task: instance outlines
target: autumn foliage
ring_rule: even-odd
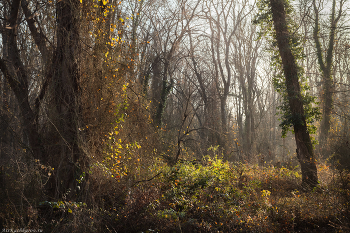
[[[256,5],[247,0],[221,1],[75,0],[47,1],[7,0],[0,3],[0,229],[42,230],[42,232],[294,232],[350,232],[350,165],[349,125],[348,68],[349,46],[341,30],[332,32],[337,40],[335,44],[332,107],[327,109],[329,128],[321,146],[317,145],[318,127],[325,123],[316,117],[314,121],[307,121],[310,137],[308,144],[315,151],[314,158],[319,182],[313,187],[302,185],[302,172],[293,134],[287,132],[291,125],[283,126],[283,130],[278,126],[288,115],[278,115],[277,109],[283,110],[284,89],[277,93],[272,83],[283,76],[279,66],[271,65],[271,55],[277,51],[266,32],[262,31],[252,21],[258,13]],[[303,91],[315,102],[298,103],[314,109],[325,105],[318,70],[308,59],[316,59],[312,38],[308,39],[307,29],[317,24],[304,11],[305,16],[295,15],[296,20],[304,20],[295,36],[304,36],[300,48],[305,54],[297,64],[305,70],[301,75]],[[346,23],[342,8],[337,5],[333,8],[339,11],[339,22]],[[317,10],[322,19],[323,9],[314,2],[307,9]]]

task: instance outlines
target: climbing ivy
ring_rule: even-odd
[[[276,70],[273,80],[273,85],[277,92],[281,95],[282,99],[281,105],[277,107],[281,122],[280,126],[282,129],[282,137],[285,137],[288,131],[293,131],[293,126],[301,123],[301,117],[291,113],[289,106],[289,98],[287,92],[286,81],[283,72],[282,62],[277,45],[276,35],[273,29],[272,14],[269,0],[260,0],[257,4],[259,13],[255,17],[253,23],[260,25],[261,30],[258,35],[261,37],[265,37],[272,46],[267,49],[271,54],[271,60],[270,65]],[[312,124],[321,118],[321,113],[318,106],[317,97],[310,95],[310,88],[307,82],[308,78],[305,74],[303,68],[300,64],[305,57],[304,51],[301,45],[300,36],[297,31],[298,28],[291,16],[293,15],[293,9],[288,0],[283,0],[286,12],[288,25],[288,29],[291,33],[289,44],[293,54],[297,61],[298,65],[298,71],[299,81],[301,88],[301,93],[303,100],[304,112],[309,133],[315,135],[317,128]],[[313,144],[317,143],[313,137]]]

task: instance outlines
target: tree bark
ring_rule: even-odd
[[[298,70],[299,68],[297,64],[290,45],[291,38],[286,19],[286,12],[284,6],[284,0],[270,0],[272,16],[277,43],[282,62],[283,70],[286,82],[286,86],[288,94],[289,107],[294,121],[293,123],[296,143],[297,147],[297,153],[298,159],[301,165],[302,177],[302,184],[314,187],[318,184],[317,170],[314,155],[313,146],[308,132],[303,105],[303,99],[298,78]]]
[[[79,39],[77,18],[78,14],[76,11],[79,3],[78,1],[63,0],[58,2],[56,6],[57,24],[57,45],[55,55],[53,62],[53,79],[51,84],[53,88],[55,109],[54,110],[57,114],[55,121],[59,140],[57,145],[59,146],[56,160],[56,190],[55,197],[59,198],[69,193],[69,197],[74,197],[77,191],[77,180],[81,174],[80,173],[79,160],[81,156],[81,152],[78,145],[78,121],[80,116],[78,98],[78,67],[77,60]]]

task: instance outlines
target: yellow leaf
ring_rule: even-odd
[[[72,210],[70,209],[67,210],[69,211],[67,212],[72,213]]]
[[[108,0],[102,0],[104,6],[105,5],[108,3]]]

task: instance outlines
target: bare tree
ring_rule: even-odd
[[[152,81],[151,85],[154,114],[153,119],[156,126],[160,127],[162,123],[162,115],[164,111],[169,93],[174,84],[173,73],[182,57],[181,49],[180,45],[186,34],[190,30],[189,27],[191,22],[195,15],[196,10],[199,4],[199,2],[192,6],[184,2],[180,2],[178,7],[174,10],[166,3],[164,3],[164,8],[157,8],[161,14],[149,16],[150,23],[152,32],[150,37],[152,52],[151,64],[149,65],[150,69],[148,73],[152,72]],[[163,17],[163,11],[167,12],[169,16]]]
[[[82,154],[79,148],[77,126],[80,115],[79,111],[78,88],[79,71],[77,61],[77,55],[79,51],[79,38],[78,29],[79,1],[59,1],[56,6],[56,31],[55,46],[48,47],[48,40],[44,33],[43,27],[32,12],[27,2],[14,0],[10,4],[9,14],[4,17],[6,26],[2,30],[2,35],[6,42],[3,46],[7,53],[7,57],[0,58],[0,68],[16,97],[22,116],[22,126],[29,142],[29,148],[34,158],[54,167],[55,171],[52,177],[51,187],[47,187],[48,193],[51,197],[57,197],[65,195],[71,191],[70,195],[77,193],[75,176],[81,172],[80,163],[83,159]],[[44,78],[41,84],[31,77],[30,73],[23,60],[23,53],[19,50],[17,32],[21,23],[20,10],[21,6],[31,35],[41,55],[40,65],[42,66]],[[47,141],[39,123],[39,112],[45,96],[51,96],[50,102],[48,122],[52,131],[50,133],[57,136],[50,138],[56,140],[49,142],[52,146],[45,148]],[[32,87],[35,82],[42,87],[37,92],[31,93]],[[35,95],[34,104],[30,101],[32,95]]]
[[[188,62],[190,68],[194,74],[195,79],[193,82],[195,83],[202,102],[203,106],[202,110],[196,112],[199,123],[199,127],[204,129],[199,130],[199,135],[206,149],[213,145],[217,145],[220,141],[219,119],[220,119],[218,114],[219,108],[217,91],[215,83],[211,77],[211,71],[207,68],[211,67],[209,66],[210,60],[206,59],[202,54],[209,53],[210,55],[210,51],[205,51],[208,44],[201,44],[201,38],[193,38],[193,33],[189,32],[189,54],[190,58]],[[200,37],[204,40],[206,38],[203,36]],[[194,39],[196,41],[194,44]]]
[[[212,61],[214,65],[213,76],[220,102],[221,136],[220,143],[225,152],[225,156],[228,156],[227,143],[228,122],[227,118],[228,114],[227,107],[227,101],[230,91],[232,80],[232,67],[230,63],[230,56],[232,55],[232,51],[230,47],[236,32],[242,22],[252,10],[249,6],[248,1],[244,1],[240,4],[231,1],[216,3],[212,1],[206,3],[205,10],[205,15],[210,27],[210,31],[208,37],[210,38],[211,54]]]
[[[318,7],[315,0],[314,0],[313,5],[315,18],[313,36],[314,41],[316,46],[317,58],[319,66],[322,76],[323,90],[321,94],[323,102],[323,118],[321,122],[320,131],[319,137],[320,145],[326,145],[326,143],[331,124],[331,115],[333,106],[334,86],[332,74],[333,65],[334,49],[336,38],[337,25],[343,13],[343,7],[346,1],[340,0],[338,8],[338,12],[336,12],[336,6],[337,1],[333,0],[332,5],[330,20],[330,26],[328,44],[326,49],[322,49],[320,38],[320,28],[319,5]],[[324,60],[324,50],[326,50],[326,56]]]
[[[243,111],[245,118],[245,123],[239,127],[242,136],[244,151],[249,157],[254,152],[255,144],[255,130],[256,126],[255,119],[258,109],[256,106],[259,99],[262,100],[262,96],[258,96],[260,92],[257,89],[257,67],[259,60],[260,47],[262,43],[262,40],[257,40],[257,31],[255,25],[247,25],[247,20],[244,20],[239,28],[239,32],[235,34],[235,39],[232,45],[234,48],[233,62],[235,70],[235,77],[239,83],[238,87],[241,93],[242,94],[237,93],[242,99]]]

